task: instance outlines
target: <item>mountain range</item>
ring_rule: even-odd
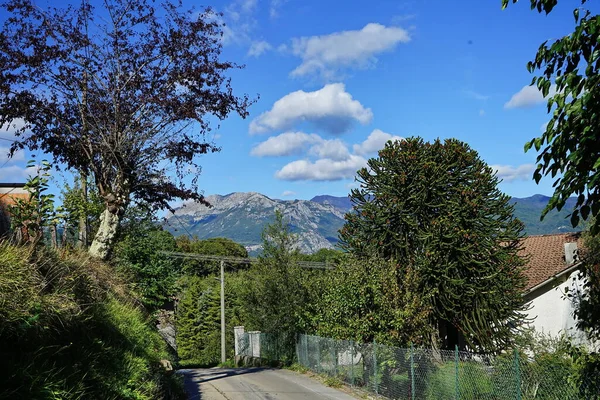
[[[248,193],[233,193],[226,195],[210,195],[205,198],[213,207],[209,207],[195,203],[189,203],[175,210],[175,214],[166,215],[165,228],[175,235],[188,234],[203,239],[218,237],[226,237],[244,245],[252,255],[258,253],[261,247],[261,233],[264,226],[274,220],[275,211],[280,210],[289,222],[292,232],[298,235],[300,252],[311,253],[323,248],[333,248],[338,240],[338,230],[344,225],[344,215],[353,207],[349,197],[338,197],[326,195],[320,195],[308,200],[286,200],[272,199],[260,193],[250,192]],[[539,217],[550,197],[541,195],[536,195],[526,198],[513,198],[515,205],[515,214],[525,225],[526,234],[531,235],[548,234],[574,231],[566,217],[573,206],[575,199],[568,202],[561,212],[551,211],[542,222]]]

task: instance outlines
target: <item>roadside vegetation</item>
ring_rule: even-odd
[[[169,359],[166,344],[149,323],[149,317],[112,268],[78,251],[55,251],[42,246],[16,246],[3,242],[0,246],[0,303],[0,352],[3,361],[0,368],[0,398],[15,399],[183,399],[182,387],[176,376],[169,376],[160,363],[160,359]]]

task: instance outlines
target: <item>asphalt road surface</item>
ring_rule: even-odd
[[[233,369],[214,368],[210,369],[187,369],[178,371],[185,376],[185,386],[191,400],[238,400],[242,399],[255,400],[274,400],[321,399],[350,400],[355,398],[336,389],[331,388],[300,374],[286,370],[262,368],[239,368]]]

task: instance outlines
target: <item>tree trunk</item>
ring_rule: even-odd
[[[86,211],[79,216],[79,223],[78,236],[77,247],[82,248],[86,248],[88,244],[88,223],[87,208]],[[81,190],[81,200],[83,204],[87,204],[87,175],[82,171],[80,172]]]
[[[58,248],[58,242],[57,229],[57,225],[54,223],[52,223],[50,227],[51,235],[51,244],[54,249]]]
[[[113,207],[108,206],[104,211],[100,218],[100,225],[92,243],[89,249],[89,254],[104,261],[108,258],[118,231],[121,217],[118,211],[113,213],[109,210]]]

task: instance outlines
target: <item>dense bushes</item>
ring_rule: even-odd
[[[158,361],[167,357],[165,344],[155,330],[148,324],[147,317],[128,295],[125,285],[116,278],[114,270],[102,263],[90,259],[83,253],[60,255],[44,248],[16,247],[0,242],[0,368],[0,398],[15,399],[156,399],[181,398],[181,390],[177,382],[165,375]]]

